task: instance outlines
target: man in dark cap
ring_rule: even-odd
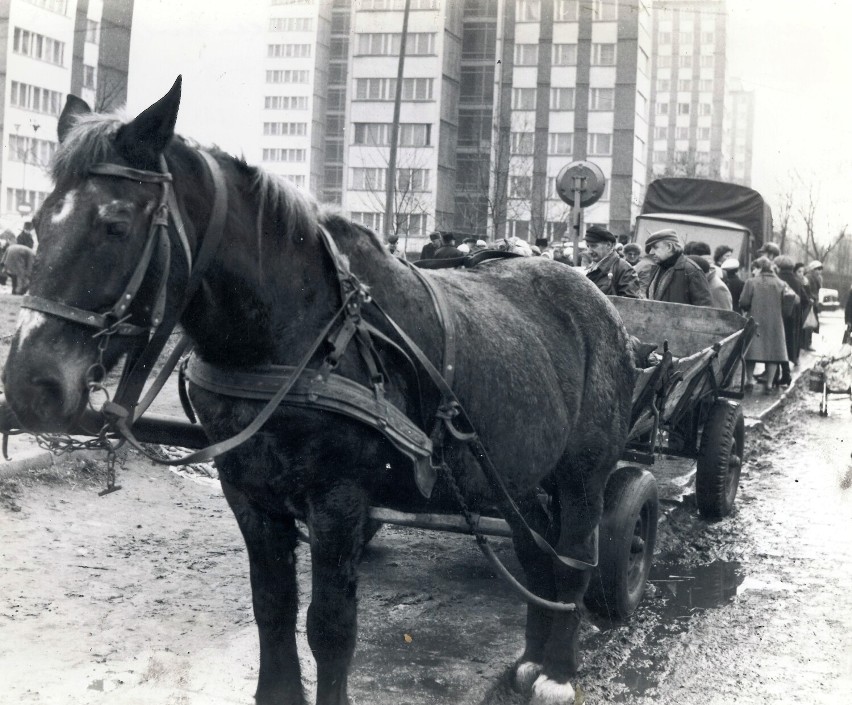
[[[441,234],[437,230],[429,234],[430,242],[425,245],[422,249],[420,257],[421,260],[432,259],[434,258],[436,250],[440,247],[441,241]]]
[[[445,232],[441,234],[442,246],[436,250],[433,256],[434,259],[446,259],[458,257],[463,257],[464,253],[457,248],[454,234],[450,232]]]
[[[19,235],[17,236],[16,243],[30,248],[34,248],[33,224],[30,220],[24,223],[23,229]]]
[[[651,278],[648,290],[648,299],[712,307],[713,303],[711,293],[704,273],[698,265],[683,254],[683,246],[675,231],[669,228],[652,233],[645,242],[646,253],[650,254],[657,263],[657,268]]]
[[[636,272],[630,265],[619,256],[615,250],[616,238],[611,232],[600,226],[594,225],[587,228],[585,236],[589,255],[592,260],[592,265],[586,275],[604,294],[635,298],[643,298]]]

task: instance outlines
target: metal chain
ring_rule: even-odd
[[[458,503],[462,514],[472,534],[480,546],[487,545],[487,539],[480,531],[471,511],[458,485],[453,471],[446,462],[443,457],[443,450],[442,448],[439,468],[444,474],[455,498]]]

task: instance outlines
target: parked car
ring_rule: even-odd
[[[826,288],[820,288],[819,293],[819,303],[821,310],[835,310],[839,308],[840,304],[838,292],[836,289]]]

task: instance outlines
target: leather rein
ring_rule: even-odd
[[[161,172],[144,171],[110,163],[95,164],[89,173],[161,185],[161,193],[151,221],[142,254],[121,296],[106,313],[94,312],[38,296],[26,296],[21,306],[95,329],[94,337],[103,336],[107,344],[112,335],[131,336],[141,341],[128,357],[114,400],[106,402],[101,410],[107,423],[100,433],[115,432],[148,458],[167,466],[209,461],[245,442],[263,427],[305,374],[312,374],[314,380],[327,381],[353,339],[371,376],[372,394],[380,404],[391,406],[384,398],[384,374],[372,340],[376,337],[418,363],[438,390],[442,399],[430,438],[420,438],[412,425],[403,431],[413,438],[407,449],[394,438],[395,445],[417,462],[429,458],[434,473],[440,468],[449,473],[450,483],[455,483],[442,455],[446,435],[470,447],[493,491],[498,508],[514,532],[522,532],[551,558],[580,571],[597,566],[596,556],[593,563],[558,555],[546,540],[530,528],[508,490],[451,386],[454,370],[455,331],[443,292],[415,267],[406,263],[428,291],[444,333],[443,365],[440,373],[414,341],[370,296],[367,289],[349,269],[327,229],[319,227],[320,240],[333,265],[340,293],[340,307],[294,367],[288,367],[277,388],[254,420],[236,435],[178,459],[165,460],[147,450],[132,432],[133,423],[145,412],[190,345],[186,337],[176,346],[142,401],[138,401],[149,374],[185,307],[192,298],[222,238],[227,210],[227,191],[221,169],[209,154],[201,152],[216,188],[213,209],[195,263],[164,157],[160,159]],[[154,259],[155,250],[163,265],[148,326],[131,324],[129,310]],[[166,295],[170,266],[171,238],[175,238],[186,259],[188,282],[180,305],[166,313]],[[574,611],[575,604],[548,601],[526,590],[503,566],[481,534],[471,528],[482,551],[495,568],[525,600],[551,610]],[[360,316],[364,307],[370,305],[380,314],[400,343],[391,339]],[[204,382],[203,369],[189,365],[189,379],[200,386],[224,393],[221,382]],[[378,414],[370,423],[383,432],[391,420],[400,423],[399,415]],[[309,364],[326,342],[331,347],[319,370],[309,369]],[[417,484],[428,497],[435,478]],[[465,516],[469,515],[460,493],[456,492]],[[306,391],[308,402],[316,402],[317,394]],[[240,388],[233,396],[253,398]],[[459,430],[459,420],[466,430]]]

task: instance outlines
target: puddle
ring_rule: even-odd
[[[636,695],[641,695],[658,684],[659,674],[659,647],[663,639],[687,630],[687,622],[690,617],[705,610],[722,606],[733,600],[744,581],[744,575],[739,562],[715,561],[708,565],[685,568],[676,564],[657,564],[651,570],[649,592],[639,609],[658,622],[651,630],[642,645],[634,650],[617,680],[628,687],[629,691],[613,698],[611,702],[631,702]]]

